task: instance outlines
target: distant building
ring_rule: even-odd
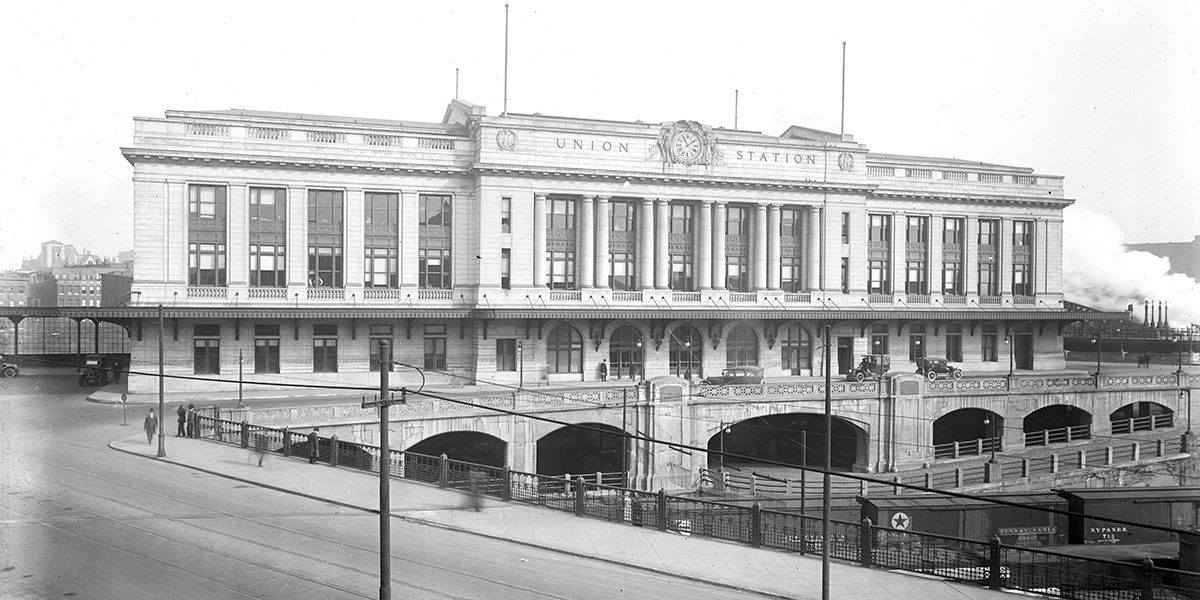
[[[0,272],[0,306],[7,306],[18,307],[27,305],[29,281],[29,273],[14,271]]]
[[[101,292],[101,306],[121,306],[128,305],[131,294],[133,278],[131,272],[102,273],[100,286]]]
[[[1170,272],[1187,275],[1193,279],[1200,280],[1200,234],[1189,242],[1164,242],[1133,244],[1126,244],[1127,250],[1146,252],[1160,257],[1167,258],[1170,262]]]

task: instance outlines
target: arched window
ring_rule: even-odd
[[[804,375],[811,374],[812,362],[812,349],[811,338],[805,329],[796,324],[792,324],[784,330],[781,342],[781,365],[784,372],[793,375]]]
[[[671,374],[680,377],[689,378],[694,376],[702,378],[703,339],[693,326],[683,325],[673,330],[670,335],[669,358],[669,367]]]
[[[573,327],[567,324],[562,324],[551,331],[547,339],[547,367],[548,373],[582,373],[582,354],[583,346],[581,334]]]
[[[758,339],[756,333],[748,326],[743,324],[735,327],[731,330],[726,339],[727,367],[746,366],[758,366],[759,361],[758,350]]]
[[[624,324],[615,331],[610,339],[609,376],[615,379],[629,378],[634,379],[641,376],[643,364],[643,345],[641,332],[630,324]]]

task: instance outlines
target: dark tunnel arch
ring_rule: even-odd
[[[812,413],[786,413],[756,417],[725,425],[708,440],[709,468],[727,467],[740,468],[755,466],[756,470],[787,469],[783,467],[768,466],[756,459],[770,460],[814,468],[822,468],[824,460],[824,415]],[[865,431],[846,419],[832,417],[832,451],[830,457],[832,471],[863,472],[867,471],[869,439]],[[726,454],[739,455],[722,457],[722,448]]]
[[[625,467],[623,450],[625,438],[619,428],[599,423],[584,423],[577,427],[565,426],[548,433],[537,441],[536,456],[536,470],[537,474],[558,476],[566,474],[614,473],[623,471]]]
[[[454,431],[434,435],[408,448],[408,452],[433,456],[439,456],[444,453],[449,459],[496,467],[502,467],[506,464],[507,444],[504,440],[488,434],[471,431]]]

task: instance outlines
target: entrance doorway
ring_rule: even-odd
[[[854,359],[854,351],[853,346],[854,338],[850,337],[838,337],[837,342],[837,352],[838,374],[846,374],[855,366]]]
[[[1033,370],[1033,333],[1017,333],[1014,338],[1014,360],[1015,368],[1021,370]]]

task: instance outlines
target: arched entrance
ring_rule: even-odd
[[[641,331],[629,324],[624,324],[615,330],[610,339],[609,356],[609,377],[615,379],[635,379],[641,376],[643,365],[643,345]]]
[[[625,438],[619,429],[608,425],[596,423],[584,423],[578,427],[564,426],[544,436],[537,441],[536,456],[536,473],[544,475],[585,474],[622,472],[624,468],[623,442]]]
[[[1173,426],[1174,414],[1170,408],[1153,402],[1138,402],[1126,405],[1111,413],[1109,417],[1113,434],[1126,434],[1138,431],[1146,431]]]
[[[727,367],[748,366],[759,366],[759,350],[758,337],[754,330],[747,325],[741,324],[731,330],[726,339]]]
[[[707,446],[709,453],[708,467],[715,469],[723,466],[741,468],[752,467],[756,472],[767,473],[778,472],[783,479],[793,475],[792,469],[760,462],[766,460],[786,463],[800,467],[822,467],[824,460],[824,415],[809,413],[790,413],[758,417],[726,425],[709,439]],[[865,431],[845,419],[834,417],[832,423],[832,437],[831,468],[836,471],[866,472],[869,440]]]
[[[502,468],[506,462],[507,444],[504,440],[487,434],[469,431],[456,431],[435,435],[411,446],[407,451],[436,457],[444,453],[449,459]]]
[[[582,374],[582,352],[583,346],[582,337],[578,331],[570,325],[564,323],[553,329],[547,337],[547,372],[551,374],[562,374],[573,373]]]
[[[671,332],[669,350],[669,368],[672,375],[688,379],[695,377],[703,377],[703,339],[695,328],[689,325],[681,325]]]
[[[933,425],[933,442],[935,458],[946,459],[977,455],[998,451],[1003,447],[1004,429],[1004,418],[1000,415],[988,410],[976,408],[965,408],[950,412],[937,419]]]
[[[1037,410],[1025,417],[1023,422],[1024,446],[1041,446],[1057,443],[1062,443],[1091,438],[1092,415],[1083,409],[1069,405],[1052,405]]]

